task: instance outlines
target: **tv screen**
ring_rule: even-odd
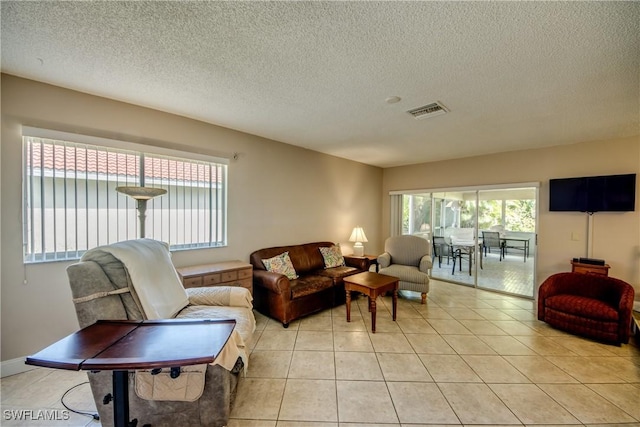
[[[572,178],[550,180],[549,192],[550,196],[549,203],[549,211],[569,211],[592,212],[606,211],[611,212],[635,211],[636,174],[626,174],[618,175]]]
[[[587,205],[587,184],[585,178],[568,178],[566,179],[551,179],[549,185],[549,192],[550,196],[549,207],[550,211],[586,211]]]

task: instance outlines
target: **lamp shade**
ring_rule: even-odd
[[[160,195],[164,195],[167,191],[161,188],[148,187],[130,186],[119,186],[121,187],[116,187],[116,191],[129,196],[136,200],[149,200]]]
[[[368,242],[368,240],[366,236],[362,227],[355,227],[353,230],[351,235],[349,239],[350,242]]]

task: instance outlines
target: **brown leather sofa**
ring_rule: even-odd
[[[368,270],[370,263],[366,258],[344,256],[346,266],[325,268],[324,259],[319,248],[334,246],[333,242],[315,242],[297,245],[266,248],[255,251],[250,256],[250,262],[253,266],[254,306],[258,311],[281,322],[286,329],[291,321],[324,309],[333,307],[345,303],[344,277]],[[287,251],[299,278],[291,280],[282,274],[267,271],[262,261],[281,254]]]
[[[634,289],[630,284],[618,279],[598,274],[570,273],[557,273],[546,279],[540,286],[538,296],[538,319],[543,321],[559,329],[598,340],[617,344],[628,343],[630,334],[631,314],[634,298]]]

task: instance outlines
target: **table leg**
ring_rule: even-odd
[[[453,253],[453,262],[452,273],[450,274],[454,275],[455,273],[456,260],[457,254],[457,250],[451,253]]]
[[[346,290],[346,306],[347,322],[350,322],[351,314],[351,292],[350,290]]]
[[[392,317],[393,321],[396,321],[397,308],[398,294],[398,285],[397,282],[393,292],[392,303]]]
[[[129,421],[129,409],[128,386],[128,371],[114,370],[112,375],[113,377],[113,381],[114,427],[128,427],[137,425],[137,420]]]
[[[376,314],[377,308],[376,301],[376,297],[375,295],[370,298],[371,323],[372,321],[372,333],[375,333],[376,329]]]

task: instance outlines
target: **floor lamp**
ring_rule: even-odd
[[[166,194],[167,190],[160,188],[132,186],[123,186],[121,187],[116,187],[116,191],[131,197],[136,200],[140,227],[140,238],[145,238],[146,236],[145,230],[146,212],[147,201],[155,197]]]

